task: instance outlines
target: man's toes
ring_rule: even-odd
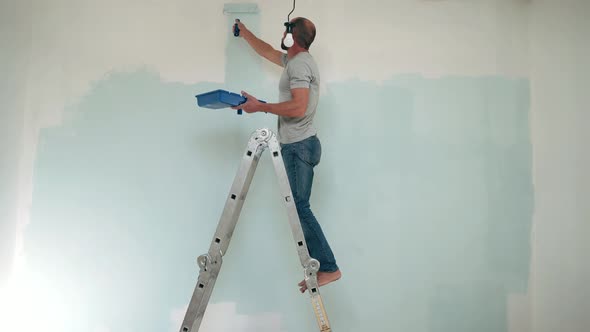
[[[307,290],[307,286],[306,285],[305,280],[302,281],[297,285],[301,288],[299,288],[301,293],[303,293]]]

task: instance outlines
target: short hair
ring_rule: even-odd
[[[314,40],[316,35],[316,31],[315,27],[313,23],[307,19],[302,17],[299,17],[293,20],[293,36],[296,42],[302,47],[308,50]]]

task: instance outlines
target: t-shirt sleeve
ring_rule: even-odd
[[[305,62],[297,61],[291,61],[287,69],[290,82],[290,89],[299,88],[309,88],[311,84],[312,80],[312,73],[310,68]]]
[[[288,60],[288,55],[286,53],[282,53],[281,58],[282,65],[284,68],[287,64]]]

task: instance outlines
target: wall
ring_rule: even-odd
[[[335,331],[382,329],[390,331],[512,331],[542,330],[563,319],[572,320],[571,331],[584,326],[583,317],[544,300],[562,292],[561,279],[546,277],[559,257],[573,257],[566,274],[572,281],[580,270],[574,246],[582,246],[583,209],[578,209],[564,238],[554,238],[548,217],[566,207],[543,199],[551,191],[542,182],[557,178],[554,172],[544,176],[538,168],[557,153],[544,139],[544,126],[555,126],[554,114],[543,110],[550,58],[543,57],[544,20],[553,15],[550,3],[517,1],[414,1],[315,2],[299,0],[295,14],[307,16],[318,25],[318,37],[312,51],[322,70],[322,97],[317,121],[324,150],[311,202],[336,253],[344,279],[321,290]],[[2,156],[21,155],[7,179],[18,169],[17,203],[5,200],[8,207],[16,205],[19,218],[15,274],[9,294],[16,302],[0,311],[11,315],[4,325],[17,324],[28,311],[40,316],[28,326],[51,331],[177,330],[198,272],[194,259],[207,249],[249,134],[256,128],[275,125],[275,118],[261,114],[239,117],[231,112],[196,109],[194,95],[215,88],[243,90],[273,101],[280,69],[264,62],[228,31],[234,17],[222,15],[223,1],[103,2],[60,0],[51,2],[33,1],[23,24],[11,24],[32,42],[16,48],[29,57],[27,76],[13,75],[27,84],[19,89],[22,108],[16,108],[10,121],[24,123],[21,134],[22,151],[15,142]],[[203,331],[285,331],[314,330],[315,323],[306,297],[297,293],[296,283],[302,278],[270,164],[262,159],[215,290]],[[292,4],[260,0],[261,14],[240,17],[258,34],[278,47],[282,24]],[[543,235],[557,243],[576,238],[556,256],[551,256]],[[562,303],[573,300],[583,309],[585,296],[568,292]],[[588,188],[562,185],[563,194],[575,196]],[[564,87],[558,98],[568,103],[571,91]],[[566,23],[571,14],[565,13],[554,19]],[[575,118],[559,127],[568,132]],[[6,61],[6,68],[16,68],[17,60]]]
[[[531,17],[531,97],[533,109],[532,128],[534,147],[534,175],[536,203],[533,236],[533,254],[531,287],[532,299],[532,322],[534,331],[587,331],[590,327],[590,292],[586,284],[590,277],[590,265],[587,258],[590,247],[588,240],[590,233],[590,209],[587,203],[590,192],[590,179],[587,172],[590,167],[590,155],[587,147],[590,137],[585,127],[590,119],[587,105],[590,101],[587,93],[590,74],[590,48],[586,40],[590,25],[587,18],[590,11],[590,4],[586,1],[567,1],[563,2],[539,1],[532,6]]]
[[[15,247],[15,239],[19,188],[18,184],[19,160],[23,147],[23,131],[26,100],[26,90],[27,78],[26,73],[28,69],[31,40],[30,2],[22,1],[17,4],[4,2],[0,2],[0,41],[3,46],[0,55],[0,71],[2,75],[0,82],[0,186],[0,239],[0,285],[6,281],[12,267]]]

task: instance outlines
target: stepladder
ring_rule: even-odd
[[[227,251],[259,161],[264,151],[269,149],[279,185],[282,200],[286,207],[288,219],[299,259],[303,269],[305,284],[311,300],[312,307],[320,332],[332,332],[320,292],[317,277],[320,266],[320,262],[310,256],[299,218],[281,153],[281,147],[278,139],[274,132],[266,128],[262,128],[257,130],[251,135],[226,201],[208,252],[198,257],[197,262],[200,269],[197,282],[180,328],[179,332],[198,332],[206,312],[207,307],[222,266],[223,258]]]

